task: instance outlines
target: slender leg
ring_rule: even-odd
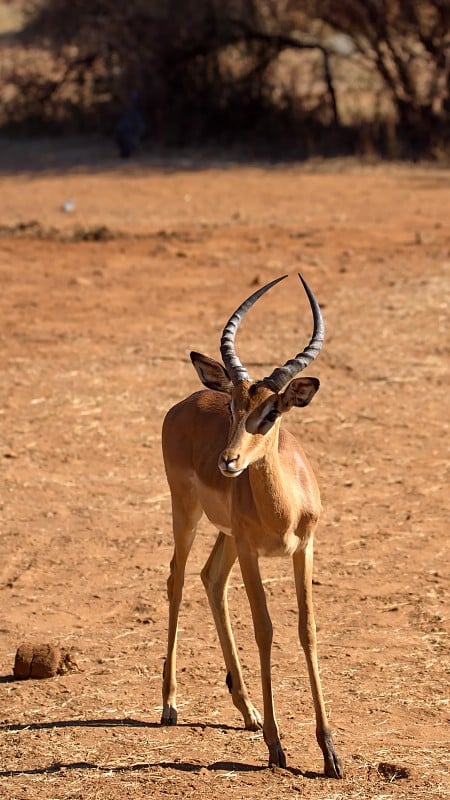
[[[269,614],[264,590],[259,569],[258,556],[243,544],[238,544],[238,556],[244,583],[249,601],[252,615],[256,642],[259,650],[263,700],[263,731],[264,739],[269,750],[269,765],[286,767],[286,758],[280,742],[278,727],[275,715],[273,700],[271,672],[271,650],[273,635],[272,623]]]
[[[305,550],[299,551],[293,557],[299,615],[299,637],[305,654],[314,706],[316,719],[316,737],[324,757],[324,770],[327,777],[343,778],[343,768],[335,749],[331,732],[329,728],[322,691],[319,673],[317,655],[316,630],[313,607],[312,590],[313,544],[312,536]]]
[[[243,678],[229,615],[227,595],[228,580],[233,566],[237,557],[236,547],[233,537],[220,532],[208,560],[203,569],[201,575],[207,594],[222,649],[227,672],[227,681],[232,697],[233,702],[244,718],[245,727],[250,730],[259,730],[262,726],[262,721],[259,713],[250,702]]]
[[[176,502],[172,497],[173,530],[174,540],[174,553],[170,565],[170,572],[167,584],[169,604],[168,645],[163,677],[163,710],[160,724],[167,725],[175,725],[177,721],[176,694],[177,685],[176,678],[176,656],[178,621],[179,612],[183,589],[186,562],[195,536],[196,527],[201,515],[201,508],[192,491],[188,490],[183,496],[183,501]]]

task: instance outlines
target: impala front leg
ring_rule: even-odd
[[[236,547],[233,537],[220,532],[208,560],[201,573],[202,580],[204,584],[214,619],[222,650],[227,671],[227,683],[231,693],[233,702],[242,715],[246,729],[251,730],[259,730],[262,726],[260,714],[250,701],[243,677],[231,625],[228,608],[227,591],[229,577],[237,556]]]
[[[176,656],[179,613],[183,589],[186,563],[195,536],[196,526],[201,514],[201,509],[195,501],[188,502],[190,492],[186,492],[185,502],[176,503],[172,499],[173,529],[175,547],[170,566],[170,572],[167,584],[167,589],[169,604],[169,617],[167,655],[163,673],[163,709],[161,719],[161,725],[177,725],[176,692],[177,688],[176,673]]]
[[[273,629],[267,606],[266,598],[261,578],[257,554],[253,552],[245,545],[237,544],[238,556],[243,579],[250,605],[256,642],[259,650],[263,701],[263,731],[264,739],[269,750],[269,765],[286,767],[286,758],[280,742],[278,727],[274,710],[271,673],[271,651],[273,635]]]
[[[316,718],[316,737],[324,757],[324,770],[327,777],[343,778],[343,768],[335,749],[331,732],[328,723],[320,680],[317,655],[316,630],[313,607],[312,590],[313,544],[312,535],[305,549],[297,552],[294,556],[293,560],[299,612],[299,635],[306,659]]]

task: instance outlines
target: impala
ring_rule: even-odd
[[[239,306],[224,328],[221,340],[222,364],[196,352],[191,353],[191,359],[201,381],[207,388],[191,395],[170,409],[164,420],[162,436],[163,454],[172,503],[174,550],[167,584],[169,604],[168,646],[164,670],[162,725],[177,724],[176,691],[176,654],[178,619],[187,560],[202,512],[220,532],[201,574],[217,630],[227,671],[226,681],[234,704],[243,716],[245,727],[250,730],[262,729],[269,752],[269,764],[285,768],[286,761],[280,740],[273,702],[271,670],[272,627],[259,567],[259,556],[292,556],[299,613],[299,637],[306,659],[316,719],[316,737],[323,754],[325,775],[339,779],[343,773],[328,724],[318,669],[315,625],[312,596],[313,537],[321,508],[318,485],[302,449],[293,436],[280,427],[282,415],[292,408],[307,406],[319,388],[319,380],[311,377],[294,377],[318,355],[323,343],[324,326],[320,308],[310,288],[299,274],[310,303],[314,324],[312,339],[303,351],[261,380],[253,381],[237,356],[234,341],[242,318],[255,301],[286,276],[282,276],[257,290]],[[263,720],[249,699],[230,622],[227,597],[228,577],[237,558],[239,563],[252,614],[255,638],[259,652],[263,702]]]

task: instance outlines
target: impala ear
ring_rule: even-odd
[[[207,388],[222,392],[229,393],[232,387],[232,383],[227,371],[220,363],[208,357],[197,352],[193,351],[190,355],[191,360],[201,381]]]
[[[319,390],[320,383],[317,378],[305,378],[293,379],[284,392],[280,395],[281,407],[281,412],[288,411],[292,406],[303,407],[309,404],[315,394]]]

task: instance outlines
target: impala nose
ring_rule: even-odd
[[[233,477],[240,474],[243,470],[237,466],[239,459],[239,455],[230,457],[222,454],[219,460],[219,468],[222,473],[228,477]]]

